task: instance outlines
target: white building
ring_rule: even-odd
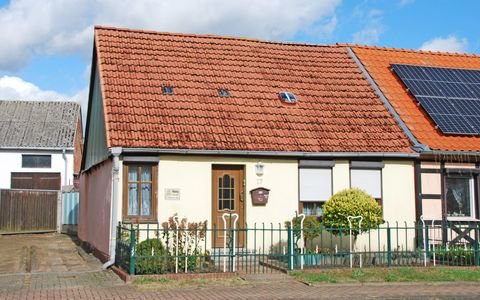
[[[74,185],[78,176],[81,161],[83,137],[80,106],[75,102],[19,101],[0,101],[0,189],[39,189],[58,190],[65,185]]]

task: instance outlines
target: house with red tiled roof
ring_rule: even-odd
[[[455,54],[362,46],[351,46],[352,53],[371,83],[404,130],[421,157],[415,163],[416,207],[417,220],[422,216],[424,220],[471,221],[480,220],[479,184],[480,164],[480,55]]]
[[[115,227],[117,223],[159,224],[175,213],[192,221],[207,220],[210,227],[223,228],[222,215],[226,212],[239,214],[238,226],[278,223],[290,219],[296,211],[321,216],[323,203],[333,194],[345,188],[356,187],[364,189],[382,204],[384,220],[415,221],[414,159],[418,156],[407,136],[370,83],[347,47],[273,42],[218,36],[164,33],[103,27],[96,27],[95,34],[84,156],[82,164],[79,238],[92,246],[106,259],[115,253]],[[207,237],[208,248],[223,245],[223,235]]]

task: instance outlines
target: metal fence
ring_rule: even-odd
[[[226,272],[249,273],[262,273],[314,268],[343,268],[452,265],[460,266],[480,265],[479,238],[479,223],[453,223],[449,222],[388,224],[366,231],[356,236],[350,235],[350,228],[326,228],[322,226],[314,228],[301,228],[284,224],[255,224],[251,227],[237,228],[230,226],[223,228],[210,228],[196,224],[171,223],[150,225],[119,224],[117,230],[116,263],[131,274],[196,273]],[[223,242],[224,247],[218,247],[218,239]]]
[[[70,192],[62,192],[62,225],[78,225],[79,200],[79,192],[75,191]]]

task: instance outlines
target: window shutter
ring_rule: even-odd
[[[351,169],[351,187],[359,188],[365,191],[373,197],[376,198],[382,198],[381,187],[381,170],[363,169]]]
[[[331,197],[332,193],[332,184],[331,180],[332,175],[332,171],[330,168],[326,169],[311,169],[299,168],[300,194],[300,201],[326,201]]]

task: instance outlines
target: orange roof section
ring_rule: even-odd
[[[401,81],[390,68],[390,64],[407,64],[425,66],[472,69],[480,69],[480,56],[465,54],[456,54],[436,52],[386,48],[352,45],[351,47],[355,54],[364,66],[372,78],[398,114],[419,142],[428,146],[433,150],[454,151],[480,151],[480,136],[459,136],[443,134],[436,126],[436,125],[408,91]]]
[[[378,152],[412,153],[410,142],[377,95],[344,47],[270,42],[248,39],[213,36],[164,33],[103,27],[95,27],[95,39],[104,104],[108,147],[171,149],[220,150],[299,152]],[[280,90],[295,93],[298,101],[295,105],[281,103],[279,98]],[[173,86],[173,95],[163,95],[161,86]],[[219,96],[218,89],[228,89],[230,96],[226,97]]]

